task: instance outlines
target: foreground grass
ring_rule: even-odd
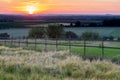
[[[109,61],[98,61],[100,60],[90,62],[89,60],[85,60],[85,61],[81,58],[77,56],[72,54],[71,56],[69,53],[69,51],[63,51],[51,52],[53,51],[45,52],[37,52],[29,50],[24,50],[21,48],[10,48],[2,46],[0,48],[0,80],[86,80],[90,79],[95,80],[104,80],[102,79],[109,80],[120,80],[120,66],[116,65]]]

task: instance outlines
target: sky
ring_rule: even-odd
[[[0,14],[120,14],[120,0],[0,0]]]

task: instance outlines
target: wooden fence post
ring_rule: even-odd
[[[4,45],[6,46],[6,38],[4,41]]]
[[[102,39],[102,59],[104,59],[104,41]]]
[[[43,50],[47,51],[47,29],[48,28],[44,27],[44,37],[45,49]]]
[[[28,37],[26,37],[26,48],[28,48]]]
[[[20,44],[20,36],[18,42],[18,47],[22,46]]]
[[[47,39],[46,36],[44,40],[46,41],[44,41],[45,45],[45,49],[43,50],[47,51]]]
[[[69,35],[69,51],[71,55],[71,37]]]
[[[58,40],[56,36],[56,52],[58,49]]]
[[[84,40],[84,58],[86,55],[86,40]]]
[[[36,36],[35,38],[35,51],[37,47],[36,41],[37,42]]]
[[[11,42],[10,46],[12,47],[13,41],[13,37],[11,37]]]

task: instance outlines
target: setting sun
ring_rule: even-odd
[[[27,6],[26,9],[29,13],[29,14],[33,14],[36,10],[36,7],[34,6]]]

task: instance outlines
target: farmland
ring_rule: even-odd
[[[119,80],[120,78],[120,42],[116,40],[110,41],[109,40],[103,41],[85,41],[80,39],[76,40],[69,38],[71,39],[51,39],[47,38],[35,39],[37,38],[31,39],[27,38],[30,28],[43,26],[47,26],[48,24],[47,22],[43,23],[37,22],[26,22],[22,21],[24,22],[1,22],[0,25],[2,30],[0,32],[2,33],[7,32],[10,36],[10,38],[6,39],[1,38],[0,41],[0,80],[89,80],[87,79],[94,80]],[[81,33],[85,31],[91,31],[100,33],[100,36],[111,36],[115,37],[115,39],[120,37],[119,32],[120,32],[120,28],[118,27],[99,27],[79,27],[79,26],[75,28],[71,27],[64,27],[65,31],[70,31],[74,32],[80,37]],[[67,21],[67,25],[70,24]]]

